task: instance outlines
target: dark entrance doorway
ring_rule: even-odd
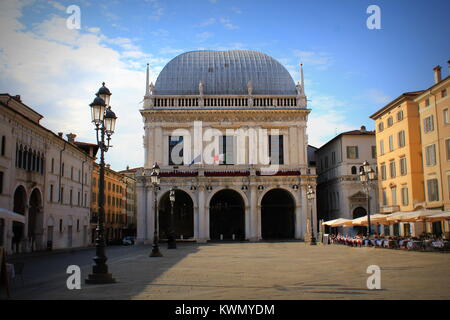
[[[13,211],[24,216],[25,216],[26,205],[27,199],[25,188],[22,186],[18,186],[14,193],[14,202]],[[16,252],[20,252],[20,245],[24,235],[24,224],[20,222],[14,221],[13,226],[12,251],[18,253]]]
[[[274,189],[267,192],[264,196],[261,202],[261,217],[262,239],[293,239],[295,236],[295,203],[293,198],[286,190],[280,189]]]
[[[244,201],[239,193],[233,190],[228,189],[217,192],[210,201],[210,240],[220,240],[222,234],[223,240],[233,240],[233,234],[235,240],[245,240],[245,206]]]
[[[174,225],[175,237],[180,240],[183,235],[183,239],[192,238],[194,235],[194,225],[193,206],[193,202],[189,194],[181,190],[176,189],[175,192],[174,215]],[[171,203],[169,197],[169,192],[166,192],[161,198],[159,205],[159,233],[161,239],[167,239],[171,230],[170,231],[171,208]]]
[[[353,214],[353,219],[354,219],[366,216],[367,214],[367,212],[365,208],[361,207],[358,207],[354,209]],[[367,227],[363,226],[355,226],[354,228],[353,226],[353,231],[357,234],[366,235],[367,231]]]
[[[40,191],[38,189],[34,189],[30,197],[29,207],[28,224],[28,237],[30,241],[32,250],[41,249],[42,242],[43,226],[42,200]]]

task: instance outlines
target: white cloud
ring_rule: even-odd
[[[236,7],[232,7],[231,9],[234,13],[238,14],[242,14],[242,10],[240,8]]]
[[[151,5],[153,11],[152,12],[149,19],[158,21],[163,16],[164,12],[164,8],[163,8],[158,0],[144,0]]]
[[[351,124],[351,120],[345,117],[346,112],[343,111],[347,103],[332,96],[320,95],[315,96],[312,92],[311,97],[312,101],[308,102],[308,108],[312,109],[309,118],[307,131],[308,131],[309,144],[316,147],[320,147],[339,133],[355,129],[355,127]]]
[[[220,21],[225,28],[231,30],[239,29],[240,28],[236,25],[232,24],[230,20],[225,18],[221,18]]]
[[[200,40],[198,41],[205,41],[213,36],[213,33],[209,32],[202,32],[197,34],[196,33],[196,37]]]
[[[214,24],[216,21],[216,19],[214,18],[211,18],[207,19],[203,21],[198,25],[201,27],[202,27]]]
[[[66,11],[66,7],[64,6],[60,3],[56,1],[48,0],[48,3],[55,8],[60,11],[64,11],[64,12]]]
[[[159,52],[160,54],[165,55],[177,55],[185,51],[184,49],[179,49],[168,47],[164,47],[159,50]]]
[[[92,27],[85,31],[67,29],[65,17],[51,16],[27,29],[19,20],[22,16],[22,8],[33,1],[0,1],[0,34],[2,40],[0,44],[0,91],[21,95],[24,102],[45,116],[41,123],[55,132],[61,131],[65,133],[72,132],[77,134],[77,139],[92,142],[95,138],[90,120],[89,103],[93,100],[95,93],[104,81],[112,92],[111,104],[118,117],[117,129],[112,141],[114,146],[108,154],[107,159],[115,169],[122,169],[128,164],[132,166],[139,166],[143,164],[142,134],[141,117],[138,110],[142,107],[141,103],[145,88],[145,63],[150,61],[151,69],[151,80],[155,81],[157,72],[167,61],[142,51],[133,39],[121,38],[109,38],[101,33],[99,28]],[[114,44],[118,49],[107,47]]]
[[[392,100],[391,97],[386,94],[380,90],[376,89],[372,89],[367,92],[367,96],[368,96],[370,100],[378,104],[386,104]]]
[[[333,59],[331,55],[325,52],[306,51],[294,50],[294,55],[298,57],[303,64],[308,65],[312,65],[316,67],[316,68],[320,70],[324,70],[331,66],[333,62]]]

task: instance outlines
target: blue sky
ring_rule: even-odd
[[[94,135],[89,122],[88,106],[102,81],[106,81],[113,94],[111,103],[119,118],[114,143],[115,147],[107,156],[114,169],[123,169],[126,165],[139,166],[143,164],[142,135],[142,121],[138,112],[144,91],[146,62],[150,63],[152,81],[167,62],[181,52],[203,49],[219,50],[238,49],[251,49],[264,52],[279,60],[291,73],[295,81],[299,79],[298,64],[303,61],[309,106],[312,110],[308,131],[310,143],[319,147],[339,132],[359,128],[362,124],[373,129],[373,121],[367,117],[403,92],[427,88],[433,83],[433,67],[438,64],[443,67],[443,77],[448,75],[447,62],[450,58],[450,29],[448,17],[450,0],[411,1],[317,0],[278,1],[264,0],[183,0],[111,1],[73,0],[67,1],[9,0],[0,2],[0,92],[22,95],[23,101],[45,116],[43,124],[54,131],[75,132],[80,140],[93,141]],[[381,30],[369,30],[366,25],[368,5],[377,4],[381,10]],[[66,7],[77,4],[81,10],[81,30],[68,30]]]

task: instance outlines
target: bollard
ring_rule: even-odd
[[[220,240],[223,240],[223,234],[220,234]]]
[[[235,234],[232,234],[232,240],[235,240]]]

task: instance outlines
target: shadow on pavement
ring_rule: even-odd
[[[95,255],[95,248],[64,253],[9,257],[8,263],[22,262],[24,264],[23,279],[17,278],[13,280],[10,299],[51,300],[78,299],[129,299],[141,292],[157,278],[188,255],[197,252],[199,244],[193,243],[177,243],[177,249],[168,250],[166,244],[162,243],[159,248],[164,257],[148,257],[152,249],[151,245],[138,245],[126,247],[122,246],[111,246],[106,248],[107,262],[110,271],[117,282],[113,284],[95,285],[85,284],[85,280],[92,271],[93,259]],[[81,270],[81,290],[68,290],[66,282],[69,276],[66,272],[69,265],[78,265]],[[1,299],[6,298],[1,295]]]

